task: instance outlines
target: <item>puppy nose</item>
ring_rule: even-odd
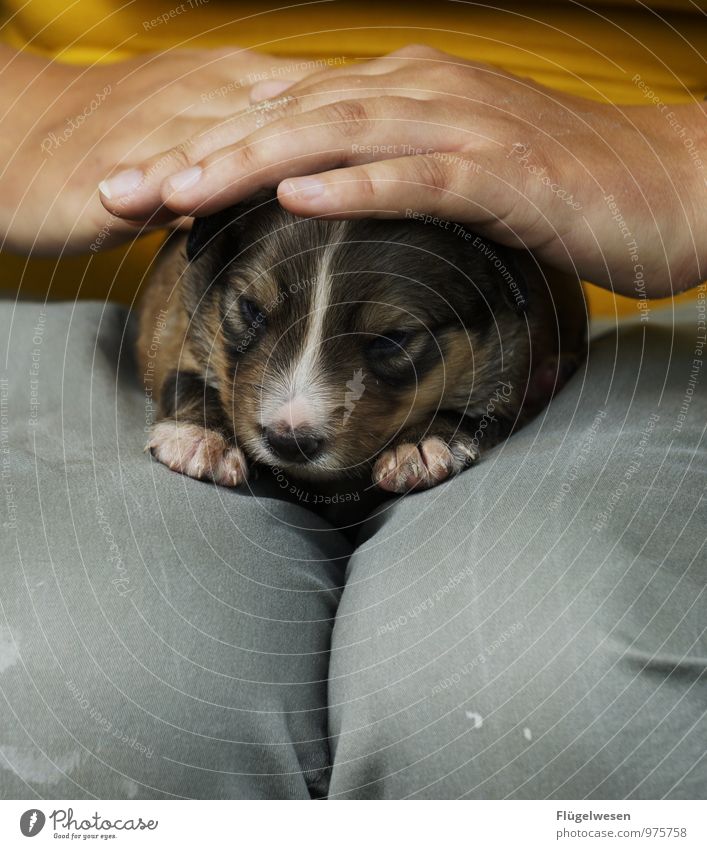
[[[305,462],[313,459],[320,452],[324,439],[312,432],[290,428],[278,429],[267,427],[265,431],[265,438],[270,448],[279,458],[291,462]]]

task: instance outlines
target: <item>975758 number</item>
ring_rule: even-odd
[[[653,838],[670,838],[687,837],[687,828],[671,827],[644,827],[640,833],[640,837]]]

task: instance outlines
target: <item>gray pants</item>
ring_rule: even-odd
[[[355,543],[297,499],[284,501],[269,483],[241,493],[174,475],[144,454],[146,402],[130,356],[124,309],[92,303],[46,306],[5,302],[0,309],[0,434],[2,545],[0,552],[0,795],[4,798],[432,798],[688,798],[704,796],[707,786],[705,697],[705,429],[707,402],[698,315],[678,332],[646,324],[606,336],[593,345],[588,363],[541,417],[462,476],[429,492],[389,502],[364,524]]]

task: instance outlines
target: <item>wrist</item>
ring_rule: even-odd
[[[685,134],[681,133],[682,151],[680,172],[681,184],[685,193],[685,204],[690,225],[683,254],[678,260],[681,267],[680,281],[683,289],[691,288],[707,279],[707,104],[700,103],[690,107],[690,112],[686,117]]]
[[[43,143],[47,130],[59,121],[59,116],[65,108],[64,95],[78,78],[83,69],[57,63],[36,55],[0,46],[0,60],[5,65],[0,75],[0,109],[4,117],[3,126],[4,131],[0,140],[0,160],[3,166],[0,173],[0,188],[4,201],[0,208],[0,233],[6,250],[21,253],[42,248],[38,225],[52,200],[52,186],[47,184],[47,169],[43,167],[48,156]]]
[[[654,144],[657,157],[655,183],[649,198],[649,206],[661,231],[655,245],[663,254],[666,267],[665,291],[660,291],[657,296],[675,294],[698,285],[707,275],[707,115],[704,104],[661,105],[657,115],[650,116],[653,133],[647,134]]]

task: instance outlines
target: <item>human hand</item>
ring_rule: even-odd
[[[275,98],[234,116],[139,164],[144,180],[127,200],[114,192],[102,201],[111,212],[147,219],[163,207],[179,215],[208,215],[266,186],[278,185],[280,203],[301,215],[404,217],[414,212],[470,224],[478,232],[508,246],[529,248],[542,261],[633,297],[667,295],[701,281],[707,261],[705,184],[671,124],[653,106],[621,107],[566,95],[491,67],[474,64],[430,48],[413,46],[373,61],[316,73],[296,84],[251,93]],[[674,106],[674,113],[700,147],[707,138],[705,112],[700,105]]]
[[[4,61],[0,79],[0,114],[4,114],[0,153],[4,167],[0,175],[3,204],[0,213],[0,228],[6,250],[49,255],[107,248],[175,218],[168,210],[160,210],[147,221],[132,221],[127,215],[113,216],[105,211],[96,192],[97,183],[116,170],[123,171],[171,146],[175,140],[195,134],[248,105],[251,83],[267,79],[296,81],[312,70],[309,63],[236,49],[172,51],[110,64],[87,67],[69,66],[0,46]],[[123,189],[129,189],[129,176],[123,179]]]

